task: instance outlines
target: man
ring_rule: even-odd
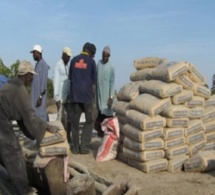
[[[60,60],[57,63],[54,70],[54,99],[56,102],[57,110],[58,108],[58,113],[57,120],[60,120],[65,126],[65,119],[64,108],[66,111],[67,117],[66,122],[67,120],[67,124],[65,128],[67,132],[67,139],[69,144],[71,144],[70,132],[71,130],[71,122],[72,118],[71,113],[71,104],[69,96],[70,86],[70,82],[68,78],[69,70],[69,62],[70,58],[72,55],[71,49],[67,47],[66,46],[63,50],[62,56]]]
[[[26,61],[22,61],[19,65],[18,70],[18,78],[14,78],[6,83],[3,87],[0,92],[0,153],[0,163],[4,166],[16,189],[18,195],[22,195],[31,194],[30,191],[31,191],[28,180],[25,162],[22,154],[22,150],[20,145],[13,130],[11,120],[16,120],[20,128],[27,137],[31,139],[36,139],[40,143],[44,135],[46,130],[51,131],[51,132],[56,131],[56,127],[50,126],[45,122],[38,117],[36,115],[31,105],[26,88],[26,86],[30,86],[34,75],[36,74],[31,63]]]
[[[37,76],[34,76],[31,88],[31,97],[32,105],[37,115],[38,116],[45,121],[48,121],[47,106],[46,107],[47,97],[47,92],[46,92],[48,73],[49,67],[45,61],[42,57],[42,47],[39,45],[35,45],[32,51],[29,52],[33,54],[33,57],[36,62],[35,71],[37,74]]]
[[[0,90],[2,88],[4,84],[8,81],[8,77],[4,76],[6,75],[0,74]]]
[[[96,102],[98,111],[98,115],[96,120],[95,123],[95,128],[98,132],[98,137],[103,137],[104,133],[101,128],[101,124],[104,119],[113,116],[113,111],[112,106],[114,94],[114,89],[115,73],[114,68],[109,60],[111,52],[110,51],[110,46],[105,46],[102,53],[102,58],[97,64],[97,85]]]
[[[92,138],[93,122],[92,110],[94,95],[95,97],[96,73],[96,66],[95,62],[92,57],[88,55],[93,52],[91,48],[91,44],[86,42],[83,47],[83,51],[72,59],[70,65],[69,78],[71,82],[70,85],[70,93],[72,105],[72,135],[73,143],[72,152],[75,154],[81,153],[82,154],[86,154],[90,153],[89,146]],[[80,117],[82,112],[86,113],[85,114],[86,121],[83,128],[81,138],[81,142],[79,146],[79,125]]]

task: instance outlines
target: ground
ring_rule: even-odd
[[[176,173],[162,172],[150,174],[147,174],[120,161],[116,159],[108,161],[102,162],[97,162],[95,159],[100,140],[94,135],[93,137],[91,146],[92,150],[92,154],[82,155],[77,155],[71,154],[71,158],[85,166],[91,171],[95,173],[106,180],[115,183],[125,180],[129,180],[140,188],[139,194],[142,195],[197,195],[215,195],[215,171],[210,172],[206,173],[190,173],[184,172]],[[54,114],[55,109],[51,107],[47,109]]]

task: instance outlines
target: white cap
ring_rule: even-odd
[[[72,52],[70,48],[68,47],[64,47],[63,49],[63,53],[64,53],[71,57],[72,56]]]
[[[42,47],[39,45],[34,45],[33,50],[29,52],[32,53],[34,52],[32,51],[37,51],[41,53],[42,53]]]
[[[25,61],[21,61],[18,67],[18,75],[26,75],[24,74],[31,73],[37,75],[35,71],[34,70],[33,66],[29,61],[23,60]]]

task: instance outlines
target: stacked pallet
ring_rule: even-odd
[[[215,146],[215,122],[212,121],[215,119],[215,98],[211,94],[210,90],[206,86],[206,79],[196,68],[193,64],[185,62],[168,62],[164,59],[154,58],[145,58],[134,61],[134,65],[137,70],[129,76],[132,82],[122,87],[119,91],[115,108],[120,123],[121,139],[121,145],[119,151],[118,157],[125,162],[145,172],[156,172],[166,170],[173,172],[181,170],[185,161],[192,156],[202,150],[212,150]]]

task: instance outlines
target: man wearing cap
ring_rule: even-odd
[[[39,45],[35,45],[32,51],[30,51],[33,55],[34,60],[37,62],[35,66],[35,71],[37,74],[37,76],[34,76],[31,88],[31,100],[33,108],[38,116],[45,121],[48,121],[47,106],[46,107],[47,97],[47,92],[46,92],[48,73],[49,67],[45,61],[42,57],[42,47]]]
[[[54,99],[56,102],[57,107],[58,111],[57,120],[60,120],[64,125],[65,127],[65,114],[64,109],[66,110],[67,118],[66,120],[67,124],[65,128],[67,132],[67,139],[69,144],[71,144],[70,132],[71,130],[71,122],[72,118],[71,113],[71,104],[69,96],[70,86],[70,82],[68,78],[69,72],[69,61],[72,55],[71,49],[68,47],[64,47],[61,59],[58,61],[54,69]]]
[[[91,51],[91,43],[85,43],[83,47],[83,51],[72,59],[70,65],[69,78],[71,82],[70,85],[70,93],[72,105],[72,139],[73,143],[72,152],[75,154],[81,153],[82,154],[87,154],[91,152],[89,148],[92,136],[93,124],[93,100],[95,95],[96,77],[96,65],[94,60],[89,55]],[[83,128],[81,136],[81,142],[79,145],[79,125],[80,117],[82,112],[86,113],[85,114],[86,121]]]
[[[18,70],[18,77],[10,80],[6,83],[0,91],[0,152],[0,162],[5,168],[11,180],[14,185],[18,195],[23,195],[30,194],[31,189],[28,181],[26,167],[24,159],[22,154],[22,150],[20,145],[14,132],[13,128],[11,124],[11,120],[16,120],[20,128],[27,137],[31,139],[36,139],[39,144],[44,136],[46,130],[53,132],[57,130],[55,126],[50,126],[45,122],[38,117],[36,115],[31,105],[26,88],[26,86],[30,86],[34,75],[37,75],[30,62],[26,61],[22,61],[19,65]]]
[[[97,130],[98,134],[99,137],[103,137],[104,133],[101,128],[101,123],[105,118],[112,117],[113,115],[113,111],[112,106],[114,94],[115,88],[114,90],[115,73],[114,68],[109,60],[111,52],[110,53],[110,48],[109,46],[105,46],[102,53],[102,58],[97,64],[97,81],[96,102],[98,111],[98,115],[96,120],[95,123],[95,129]]]

